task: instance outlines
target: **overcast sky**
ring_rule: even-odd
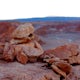
[[[8,19],[25,18],[41,17],[52,16],[64,16],[68,17],[66,16],[71,17],[69,16],[73,17],[75,16],[76,17],[80,17],[80,0],[0,0],[0,20]]]

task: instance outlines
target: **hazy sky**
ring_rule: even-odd
[[[0,20],[9,19],[24,18],[40,17],[53,16],[69,16],[67,17],[71,16],[80,17],[80,0],[0,0]]]

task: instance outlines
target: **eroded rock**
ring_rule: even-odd
[[[42,56],[41,55],[42,58],[47,56],[50,57],[55,57],[53,56],[60,58],[62,60],[66,61],[71,64],[79,64],[79,56],[80,54],[79,49],[79,45],[75,44],[68,44],[61,46],[50,50],[46,50]]]
[[[6,43],[4,47],[3,56],[4,59],[8,61],[13,61],[15,58],[20,62],[24,64],[26,64],[28,61],[33,62],[37,61],[37,58],[41,55],[43,54],[43,50],[39,43],[37,41],[33,40],[34,38],[33,34],[34,30],[34,26],[33,28],[32,24],[28,23],[21,25],[17,28],[15,29],[17,30],[13,30],[15,31],[11,34],[12,38],[9,43]]]
[[[14,38],[19,38],[20,39],[24,38],[28,39],[30,37],[31,38],[33,34],[34,30],[34,28],[31,23],[26,23],[21,25],[15,29],[11,36]]]

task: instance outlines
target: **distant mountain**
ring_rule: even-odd
[[[80,17],[44,17],[40,18],[27,18],[19,19],[7,20],[0,20],[1,21],[14,21],[25,22],[29,22],[42,21],[70,21],[75,20],[73,21],[77,20],[80,21]]]

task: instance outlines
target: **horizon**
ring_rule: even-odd
[[[14,19],[4,20],[0,20],[0,22],[5,21],[15,21],[23,22],[27,22],[31,21],[29,22],[36,21],[80,21],[80,17],[59,17],[57,16],[53,17],[49,16],[51,17],[41,17],[29,18],[22,18]]]

